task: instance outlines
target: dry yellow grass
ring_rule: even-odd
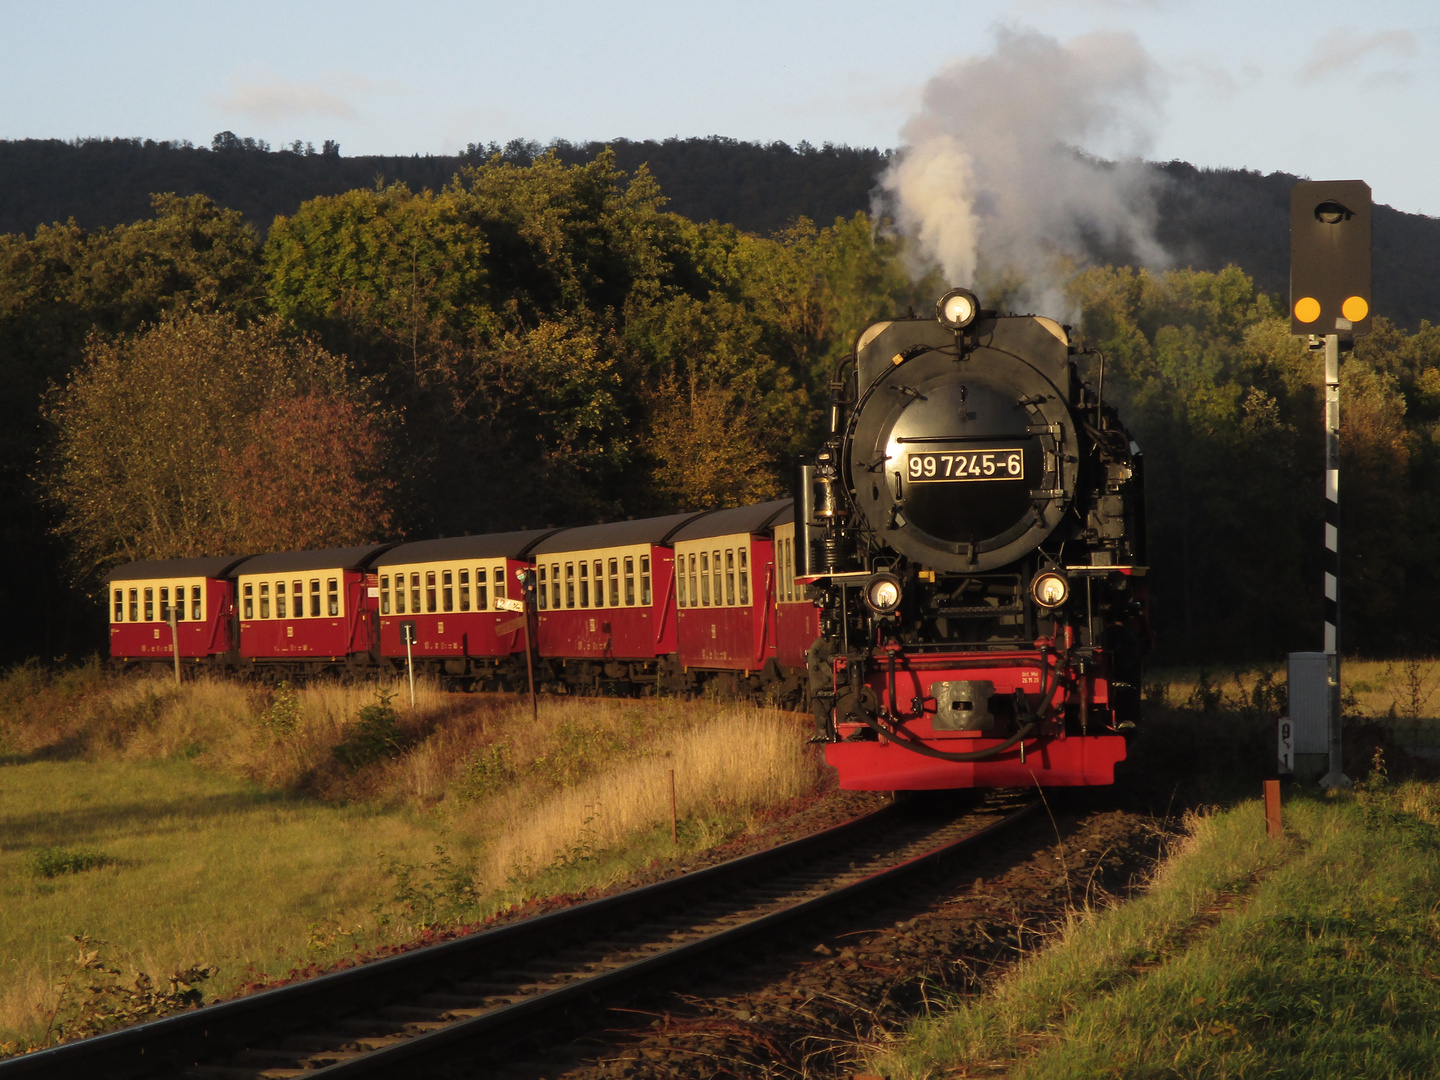
[[[485,851],[480,877],[488,883],[548,867],[581,853],[620,847],[633,835],[670,822],[670,770],[674,771],[677,814],[680,818],[706,817],[719,811],[742,812],[800,796],[816,788],[819,777],[815,757],[806,753],[805,731],[792,714],[747,709],[728,711],[686,731],[668,737],[644,757],[564,788],[532,810],[525,809],[523,791],[512,791],[486,808],[506,825]]]

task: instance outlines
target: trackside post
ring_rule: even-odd
[[[1303,181],[1293,186],[1291,194],[1291,246],[1290,291],[1292,334],[1306,336],[1311,350],[1324,352],[1325,440],[1324,505],[1324,652],[1328,659],[1328,687],[1327,734],[1329,770],[1320,781],[1324,788],[1349,786],[1341,756],[1341,680],[1338,488],[1339,484],[1339,402],[1341,349],[1353,347],[1354,338],[1371,330],[1371,190],[1364,181]]]
[[[176,607],[172,605],[169,609],[168,621],[171,632],[175,679],[178,686],[181,682],[181,671],[180,648],[178,638],[177,616]]]
[[[400,625],[401,636],[406,646],[410,703],[413,709],[415,705],[415,686],[412,649],[416,639],[416,621],[403,621]]]

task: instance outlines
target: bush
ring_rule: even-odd
[[[110,865],[114,860],[103,853],[79,849],[46,848],[35,851],[30,857],[29,868],[34,877],[54,878],[62,874],[77,873]]]
[[[294,688],[286,681],[281,681],[271,693],[269,703],[260,716],[260,720],[276,739],[281,740],[287,739],[294,734],[298,726],[301,714],[300,698]]]
[[[357,720],[343,741],[332,748],[333,755],[342,764],[353,770],[397,755],[404,749],[406,740],[399,724],[399,716],[392,704],[394,692],[382,687],[376,689],[376,702],[360,708]]]

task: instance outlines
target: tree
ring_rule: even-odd
[[[131,340],[92,334],[84,362],[49,400],[45,413],[57,436],[41,483],[63,516],[56,531],[70,544],[80,576],[120,561],[246,551],[251,546],[290,548],[318,540],[345,544],[383,535],[390,523],[384,506],[364,484],[382,448],[377,419],[369,417],[364,385],[355,380],[346,363],[273,319],[242,325],[231,315],[188,312],[169,317]],[[323,497],[328,491],[333,505],[317,516],[294,503],[280,513],[284,499]]]

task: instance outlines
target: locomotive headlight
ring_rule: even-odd
[[[975,295],[968,290],[956,288],[949,291],[942,296],[937,304],[936,317],[942,325],[953,331],[960,331],[973,322],[978,312],[978,301]]]
[[[900,606],[902,598],[902,588],[900,580],[896,575],[888,572],[874,574],[867,582],[864,589],[864,598],[867,605],[876,615],[887,616],[894,614]]]
[[[1032,597],[1039,606],[1049,609],[1060,606],[1067,600],[1069,593],[1068,581],[1062,574],[1051,571],[1040,574],[1033,579],[1031,590]]]

